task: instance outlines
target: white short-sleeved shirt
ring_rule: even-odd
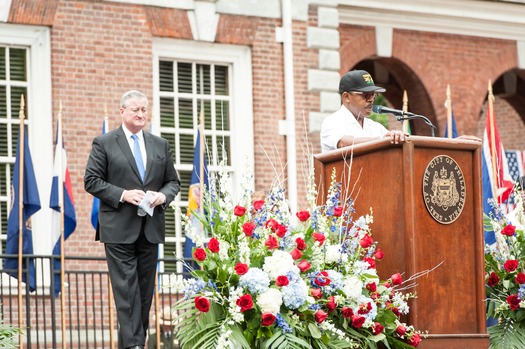
[[[323,153],[332,150],[337,149],[337,144],[343,136],[348,135],[352,136],[356,138],[376,137],[380,138],[389,132],[383,125],[368,118],[369,117],[364,117],[363,128],[358,122],[352,113],[342,104],[340,109],[329,116],[324,120],[322,124],[320,136],[322,151]]]

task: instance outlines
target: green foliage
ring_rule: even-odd
[[[15,341],[16,337],[23,331],[20,329],[4,323],[3,318],[0,321],[0,348],[5,349],[13,349],[17,348]]]
[[[490,326],[487,331],[491,340],[490,345],[490,349],[521,349],[525,348],[525,325],[521,322],[517,322],[513,319],[507,318],[505,319],[501,319],[499,323],[493,326]]]
[[[381,124],[386,128],[388,129],[388,116],[385,114],[379,114],[372,112],[369,118]],[[382,94],[378,94],[375,101],[374,102],[375,105],[387,106],[385,99]]]

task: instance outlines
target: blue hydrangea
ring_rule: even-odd
[[[250,268],[247,273],[241,276],[238,284],[242,287],[247,287],[250,292],[254,294],[258,294],[262,293],[268,289],[270,282],[268,275],[264,271],[259,268]]]
[[[184,295],[184,299],[189,299],[194,297],[202,291],[206,286],[207,285],[205,281],[201,279],[190,279],[185,289],[182,291]]]
[[[292,329],[291,328],[280,313],[278,313],[276,317],[277,326],[282,329],[282,333],[292,333]]]
[[[285,274],[289,281],[289,283],[295,283],[300,281],[301,279],[299,274],[298,273],[291,270]]]
[[[520,300],[524,300],[525,298],[525,285],[521,285],[518,291],[518,296]]]
[[[291,283],[287,286],[282,287],[281,291],[284,304],[290,309],[297,309],[304,304],[307,298],[308,294],[308,289],[305,283],[299,280],[299,282]]]
[[[325,292],[330,293],[332,293],[340,289],[342,289],[343,285],[344,285],[343,276],[342,274],[334,270],[328,270],[327,272],[329,277],[331,281],[330,284],[324,287]]]

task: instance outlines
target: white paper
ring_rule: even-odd
[[[140,202],[139,207],[143,209],[145,212],[151,216],[153,216],[154,208],[152,207],[150,207],[152,199],[153,199],[153,195],[152,193],[148,191],[142,201]]]

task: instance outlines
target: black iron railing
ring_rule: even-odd
[[[55,278],[51,266],[56,256],[23,255],[24,264],[35,263],[37,285],[36,290],[30,292],[28,284],[23,283],[21,307],[19,309],[18,280],[8,275],[17,275],[17,270],[0,269],[2,273],[2,283],[0,289],[0,309],[4,322],[18,327],[19,319],[22,320],[24,348],[31,349],[55,349],[62,348],[62,337],[66,341],[65,348],[92,349],[104,349],[117,348],[117,321],[110,286],[106,263],[104,257],[66,257],[64,273],[65,286],[63,311],[60,296],[54,297]],[[153,338],[157,329],[155,309],[160,313],[162,309],[173,306],[179,297],[170,286],[168,279],[181,276],[181,274],[175,275],[171,272],[159,272],[156,298],[158,302],[153,304],[150,316],[150,326],[149,337]],[[175,270],[177,260],[173,259],[160,259],[166,270]],[[19,258],[15,255],[0,255],[2,262],[7,258]],[[29,279],[29,270],[25,267],[23,274],[25,279]],[[65,320],[65,327],[62,323],[63,315]]]

